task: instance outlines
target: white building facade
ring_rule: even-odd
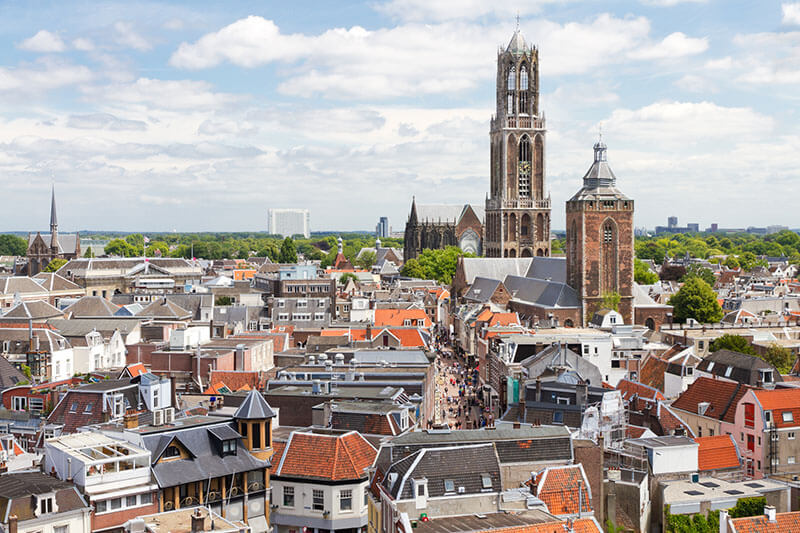
[[[304,238],[310,238],[310,217],[309,210],[305,209],[268,209],[268,233],[273,234],[280,235],[284,237],[290,237],[294,235],[303,235]]]

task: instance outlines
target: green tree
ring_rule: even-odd
[[[659,281],[658,275],[654,272],[650,270],[646,263],[638,259],[634,259],[634,279],[636,283],[644,285],[650,285]]]
[[[417,259],[408,259],[404,264],[401,270],[401,274],[406,277],[418,279],[421,279],[425,278],[425,272],[422,266]]]
[[[339,279],[339,284],[343,286],[347,284],[349,280],[358,281],[358,277],[355,274],[347,272],[349,273],[344,273]]]
[[[736,505],[728,511],[731,518],[737,518],[753,516],[760,516],[764,514],[764,508],[766,504],[766,499],[763,497],[752,497],[748,498],[742,498],[738,500]]]
[[[475,257],[473,254],[466,254],[459,248],[455,246],[450,246],[444,249],[439,249],[435,250],[427,249],[422,252],[417,259],[419,265],[422,269],[422,276],[408,276],[411,277],[419,277],[423,279],[432,279],[444,284],[450,284],[455,273],[459,256]]]
[[[215,299],[215,306],[228,306],[232,305],[233,301],[230,296],[220,295],[222,296],[217,296]]]
[[[791,350],[776,343],[772,343],[762,357],[763,360],[773,366],[782,374],[786,374],[790,372],[795,361],[795,357]]]
[[[709,285],[699,277],[690,277],[678,292],[670,298],[669,304],[673,306],[673,315],[676,322],[681,323],[685,322],[688,318],[692,318],[702,323],[719,322],[724,314],[717,300],[717,295]]]
[[[143,255],[145,243],[143,235],[137,233],[128,235],[124,239],[134,250],[133,256]]]
[[[724,262],[723,265],[730,269],[735,270],[739,269],[741,265],[740,264],[739,260],[734,256],[733,255],[729,255]]]
[[[610,291],[603,294],[602,299],[602,304],[603,308],[618,311],[620,300],[621,302],[621,296],[618,292],[614,291]]]
[[[45,268],[43,272],[55,272],[61,268],[61,267],[67,263],[67,260],[59,258],[53,258],[48,264]]]
[[[159,255],[162,257],[167,257],[169,253],[169,247],[167,243],[162,241],[153,241],[148,244],[146,251],[146,255],[151,257]]]
[[[25,256],[27,252],[27,241],[24,239],[15,235],[5,234],[0,236],[0,255]]]
[[[741,254],[738,258],[741,268],[745,271],[749,271],[757,266],[757,258],[754,253],[748,251]]]
[[[691,277],[698,277],[705,281],[709,286],[713,287],[716,282],[716,278],[712,270],[699,264],[692,263],[686,269],[686,273],[680,281],[685,282]]]
[[[279,257],[278,259],[280,263],[297,263],[297,254],[295,244],[292,238],[286,237],[281,244]]]
[[[136,249],[125,240],[121,239],[114,239],[109,241],[104,248],[106,256],[107,255],[125,257],[132,257],[136,255]]]
[[[747,340],[747,339],[741,336],[732,334],[725,334],[712,341],[709,345],[709,350],[712,352],[723,349],[734,351],[745,354],[752,355],[757,355],[754,349]]]
[[[365,270],[370,270],[375,263],[376,259],[376,252],[366,251],[364,253],[360,254],[360,256],[355,259],[355,265]]]
[[[94,251],[93,251],[91,246],[88,246],[83,256],[85,258],[94,258],[95,256]]]

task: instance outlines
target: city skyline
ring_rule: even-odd
[[[46,3],[0,6],[4,19],[19,21],[2,32],[0,160],[8,203],[0,224],[7,231],[45,230],[50,183],[57,184],[61,230],[112,229],[123,231],[260,231],[268,206],[309,207],[315,229],[367,230],[385,215],[398,227],[406,220],[412,194],[422,203],[482,204],[489,187],[488,123],[494,109],[495,53],[513,34],[517,8],[523,35],[540,49],[542,108],[548,118],[547,180],[553,203],[553,229],[564,228],[562,207],[591,163],[591,148],[601,127],[620,185],[637,201],[636,226],[655,227],[674,214],[684,221],[716,222],[723,227],[786,225],[793,228],[791,197],[783,192],[797,174],[793,147],[800,143],[796,122],[796,91],[800,78],[800,3],[661,0],[607,3],[599,12],[591,2],[469,3],[396,0],[378,3],[348,3],[335,10],[314,1],[287,6],[278,3],[252,4],[105,3],[100,7]]]

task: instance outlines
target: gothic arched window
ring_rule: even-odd
[[[516,86],[516,73],[515,68],[513,65],[509,70],[508,74],[507,83],[507,90],[511,91],[515,90]]]
[[[520,76],[520,90],[524,90],[528,89],[528,73],[527,69],[524,65],[521,67]]]
[[[527,67],[523,65],[520,70],[520,80],[519,103],[519,113],[528,113],[528,74]]]
[[[531,194],[531,145],[529,137],[526,135],[520,140],[518,163],[518,187],[519,197],[524,198],[530,198]]]

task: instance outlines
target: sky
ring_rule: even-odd
[[[600,130],[620,189],[636,201],[635,226],[653,227],[675,214],[681,223],[737,227],[779,224],[795,227],[800,166],[800,2],[724,0],[503,0],[241,1],[141,2],[4,0],[0,8],[0,112],[0,231],[47,230],[50,187],[55,183],[61,231],[90,230],[153,231],[266,231],[267,208],[302,207],[310,209],[312,230],[372,230],[380,216],[388,216],[394,231],[402,231],[411,203],[483,204],[489,184],[489,122],[494,109],[497,52],[512,38],[517,16],[526,41],[539,47],[541,106],[547,119],[546,184],[553,202],[553,229],[564,228],[564,202],[579,189]]]

